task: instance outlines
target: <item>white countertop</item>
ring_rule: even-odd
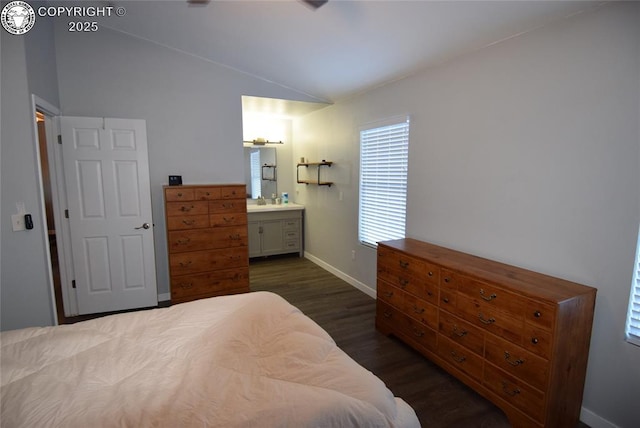
[[[247,202],[247,213],[258,212],[269,212],[280,211],[303,210],[305,205],[296,204],[290,202],[286,204],[271,204],[269,199],[266,205],[259,205],[256,203],[250,202],[252,203]]]

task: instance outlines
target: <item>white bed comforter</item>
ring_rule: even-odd
[[[297,309],[275,294],[265,291],[196,301],[167,308],[116,315],[66,326],[17,330],[1,333],[1,422],[2,427],[176,427],[343,427],[420,427],[415,413],[404,401],[395,398],[380,380],[341,351],[326,332]]]

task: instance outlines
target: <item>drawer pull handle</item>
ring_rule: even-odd
[[[541,312],[539,311],[535,311],[534,313],[534,317],[539,318],[542,316]]]
[[[385,297],[389,298],[393,296],[394,293],[391,291],[387,291],[389,292],[385,292],[383,293]]]
[[[425,308],[418,308],[418,307],[414,305],[413,310],[414,313],[419,314],[423,314],[425,312]]]
[[[176,241],[178,245],[184,245],[189,243],[190,242],[190,238],[185,238],[187,239],[179,239]]]
[[[485,291],[482,289],[480,289],[480,292],[481,298],[485,300],[486,301],[490,301],[498,297],[497,296],[495,293],[494,293],[487,297],[486,295],[485,297]]]
[[[227,218],[228,217],[223,217],[224,222],[229,223],[233,222],[235,219],[235,217]]]
[[[187,212],[191,211],[194,207],[192,204],[190,207],[184,206],[181,207],[181,211],[183,212]]]
[[[399,281],[400,286],[403,288],[404,288],[408,285],[410,281],[406,279],[400,278]]]
[[[507,388],[508,386],[507,382],[503,381],[502,382],[502,386],[503,392],[512,397],[517,396],[515,395],[520,394],[521,391],[517,388],[516,388],[512,390]]]
[[[413,327],[413,332],[416,337],[423,337],[425,333],[417,328],[415,327]]]
[[[463,337],[469,333],[465,330],[459,330],[457,325],[454,325],[452,332],[455,335],[459,337]]]
[[[432,277],[433,276],[433,272],[431,271],[429,271],[428,274],[429,277]]]
[[[446,277],[445,276],[444,281],[445,283],[449,283],[450,282],[450,278]]]
[[[455,351],[451,351],[451,355],[452,357],[456,362],[461,363],[465,361],[466,359],[466,357],[464,356],[459,356]]]
[[[239,240],[241,239],[240,234],[236,234],[234,235],[229,235],[229,239],[234,240]]]
[[[383,315],[385,318],[390,318],[392,317],[392,313],[390,312],[384,312]]]
[[[538,338],[534,337],[532,339],[531,337],[531,342],[534,344],[538,344],[539,341]]]
[[[192,263],[192,261],[190,260],[186,262],[181,262],[178,264],[182,267],[187,267],[191,265]]]
[[[442,299],[444,303],[449,303],[449,298],[446,297]]]
[[[506,361],[511,365],[515,367],[520,365],[525,363],[524,362],[523,360],[518,358],[518,359],[513,361],[510,359],[511,357],[510,353],[507,351],[504,352],[505,361]]]
[[[427,295],[431,297],[432,295],[433,297],[433,292],[429,291],[427,291]]]
[[[479,313],[478,316],[479,320],[483,323],[488,325],[493,323],[496,321],[494,317],[487,319],[485,319],[482,313]]]
[[[406,262],[401,260],[399,261],[400,267],[401,267],[406,269],[409,265],[409,262]]]
[[[177,195],[178,197],[182,197],[184,195],[182,193],[178,193]]]
[[[185,225],[190,226],[196,223],[195,222],[194,220],[182,220],[182,223]]]
[[[193,287],[193,283],[181,283],[179,286],[184,289],[189,289]]]

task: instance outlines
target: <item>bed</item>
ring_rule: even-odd
[[[405,402],[394,396],[381,380],[346,355],[323,329],[282,298],[268,291],[204,299],[165,308],[114,315],[70,325],[9,331],[1,334],[1,419],[3,427],[191,427],[420,427],[415,411]]]

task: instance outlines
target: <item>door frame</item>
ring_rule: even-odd
[[[46,220],[46,212],[38,133],[35,119],[37,110],[45,114],[45,125],[47,144],[47,150],[50,173],[50,181],[54,220],[58,250],[58,258],[64,313],[65,317],[78,315],[78,310],[75,292],[70,286],[73,275],[73,267],[71,255],[71,238],[69,226],[64,214],[66,207],[66,190],[64,182],[61,147],[58,143],[60,110],[52,104],[32,93],[32,112],[34,135],[35,157],[37,176],[38,194],[40,217]],[[54,325],[58,325],[58,318],[53,278],[52,261],[49,245],[49,239],[47,227],[42,227],[42,238],[45,250],[46,276],[50,293],[50,303],[52,308]]]

